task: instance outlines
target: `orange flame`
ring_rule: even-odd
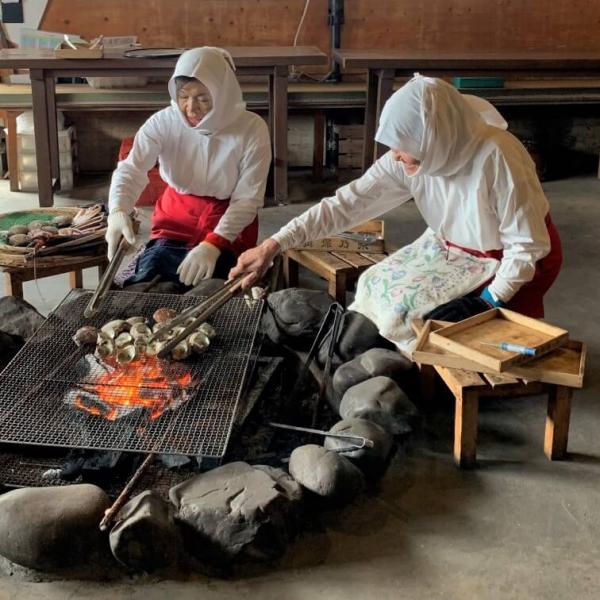
[[[102,374],[94,385],[84,386],[101,401],[97,405],[89,404],[81,394],[75,399],[75,406],[93,415],[100,416],[111,421],[116,420],[125,409],[141,407],[149,411],[151,420],[157,419],[173,404],[175,389],[188,387],[192,381],[189,371],[180,376],[170,378],[164,373],[159,360],[155,357],[144,357],[125,365],[121,365],[112,360],[104,361],[115,369]]]

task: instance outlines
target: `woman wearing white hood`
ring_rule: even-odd
[[[154,208],[150,241],[138,260],[135,273],[125,284],[147,281],[159,275],[162,280],[180,282],[187,286],[196,285],[200,280],[214,276],[225,277],[240,253],[256,244],[258,230],[257,209],[262,206],[271,155],[268,127],[259,116],[246,110],[239,84],[235,76],[232,57],[220,48],[203,47],[184,52],[179,59],[168,85],[172,105],[150,117],[137,133],[132,150],[114,172],[110,188],[107,238],[109,259],[113,256],[122,235],[131,245],[135,241],[130,214],[148,179],[147,172],[159,161],[160,177],[169,185]]]
[[[536,174],[533,162],[520,142],[505,130],[506,124],[489,103],[464,96],[442,80],[417,75],[389,98],[382,112],[376,139],[391,148],[362,177],[337,190],[335,196],[325,199],[292,221],[258,247],[242,254],[231,276],[248,270],[248,285],[265,271],[277,253],[345,230],[377,216],[413,198],[429,228],[419,239],[363,273],[358,282],[355,303],[350,307],[375,321],[382,334],[400,345],[411,337],[409,321],[417,317],[459,320],[495,306],[504,306],[535,317],[543,316],[543,296],[558,274],[562,257],[559,237],[550,219],[547,202]]]

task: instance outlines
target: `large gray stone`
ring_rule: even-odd
[[[262,326],[264,331],[274,343],[282,343],[307,345],[312,341],[318,332],[319,326],[333,300],[326,292],[297,288],[288,288],[270,294],[267,300],[270,315],[264,317]]]
[[[188,543],[191,551],[199,558],[216,562],[228,562],[239,555],[256,559],[275,558],[284,553],[290,534],[286,523],[297,508],[299,497],[297,489],[289,482],[282,482],[281,476],[264,469],[255,468],[243,462],[233,462],[190,479],[172,488],[169,493],[169,498],[176,508],[175,518],[186,526]]]
[[[21,299],[10,296],[0,297],[0,330],[12,335],[21,337],[25,340],[32,336],[35,332],[44,322],[44,318],[32,305]]]
[[[364,381],[348,389],[345,393],[340,404],[340,415],[343,419],[356,418],[363,418],[377,423],[392,434],[404,434],[411,431],[410,420],[417,412],[414,405],[396,383],[388,377],[378,376]]]
[[[338,505],[350,503],[364,487],[364,480],[362,472],[346,458],[321,446],[311,444],[297,447],[291,454],[289,464],[289,471],[293,478],[304,487],[320,497]]]
[[[398,382],[412,369],[413,363],[399,352],[395,350],[380,348],[372,348],[339,367],[335,372],[333,378],[333,386],[334,394],[332,406],[335,410],[339,410],[339,404],[345,392],[351,387],[367,379],[378,376],[387,376]]]
[[[382,426],[364,419],[354,418],[340,421],[331,428],[330,432],[338,434],[355,435],[365,438],[373,443],[373,447],[365,447],[349,452],[344,452],[344,456],[357,465],[368,479],[375,479],[381,477],[387,468],[388,460],[393,444],[393,437]],[[351,442],[336,438],[325,437],[324,447],[331,450],[347,448]]]
[[[132,569],[150,572],[170,566],[176,562],[181,543],[178,530],[174,521],[174,510],[172,506],[152,491],[148,490],[138,495],[125,504],[119,513],[115,524],[110,533],[109,540],[111,549],[114,556],[119,562]]]
[[[99,531],[98,525],[110,503],[104,491],[96,486],[87,484],[69,486],[38,488],[26,488],[12,491],[0,496],[0,554],[14,563],[41,571],[57,571],[65,567],[84,565],[106,551],[106,536]]]
[[[360,313],[353,311],[348,311],[343,315],[343,319],[335,348],[335,356],[334,365],[337,367],[346,362],[350,361],[359,355],[373,348],[377,348],[394,349],[393,344],[378,334],[377,328],[372,321]],[[324,366],[329,342],[329,335],[322,345],[319,352],[319,363]]]

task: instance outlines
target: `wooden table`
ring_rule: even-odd
[[[32,88],[32,99],[36,137],[36,153],[40,206],[53,206],[53,191],[60,188],[60,175],[57,126],[55,78],[60,77],[109,77],[170,75],[173,71],[177,58],[129,58],[118,55],[100,59],[61,59],[42,57],[35,53],[17,58],[6,58],[6,50],[0,57],[0,69],[29,69]],[[228,47],[236,65],[237,73],[241,75],[259,75],[269,77],[269,123],[273,147],[275,203],[284,203],[287,198],[287,93],[289,66],[326,64],[327,56],[316,47]]]
[[[5,295],[23,299],[23,286],[24,282],[60,274],[68,273],[69,279],[69,285],[71,289],[83,287],[82,270],[88,268],[97,267],[99,279],[109,263],[105,253],[101,255],[64,257],[59,261],[55,261],[51,264],[35,267],[0,267],[0,271],[4,273],[5,281]]]
[[[366,69],[368,73],[364,131],[363,167],[365,171],[383,151],[384,147],[375,143],[374,138],[379,117],[384,104],[392,93],[395,77],[410,77],[416,72],[427,75],[444,77],[460,75],[467,76],[506,76],[535,77],[544,76],[573,77],[598,76],[600,72],[600,53],[569,53],[559,52],[533,53],[502,53],[486,54],[422,52],[395,50],[385,50],[333,49],[333,58],[344,69]]]

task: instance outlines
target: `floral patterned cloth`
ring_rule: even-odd
[[[457,248],[448,248],[434,233],[431,229],[427,229],[422,236],[362,273],[358,281],[355,300],[349,308],[363,314],[376,324],[381,335],[393,342],[403,351],[410,352],[414,344],[415,337],[410,326],[411,321],[422,316],[439,305],[474,291],[491,278],[499,267],[500,262],[492,258],[479,258]]]

